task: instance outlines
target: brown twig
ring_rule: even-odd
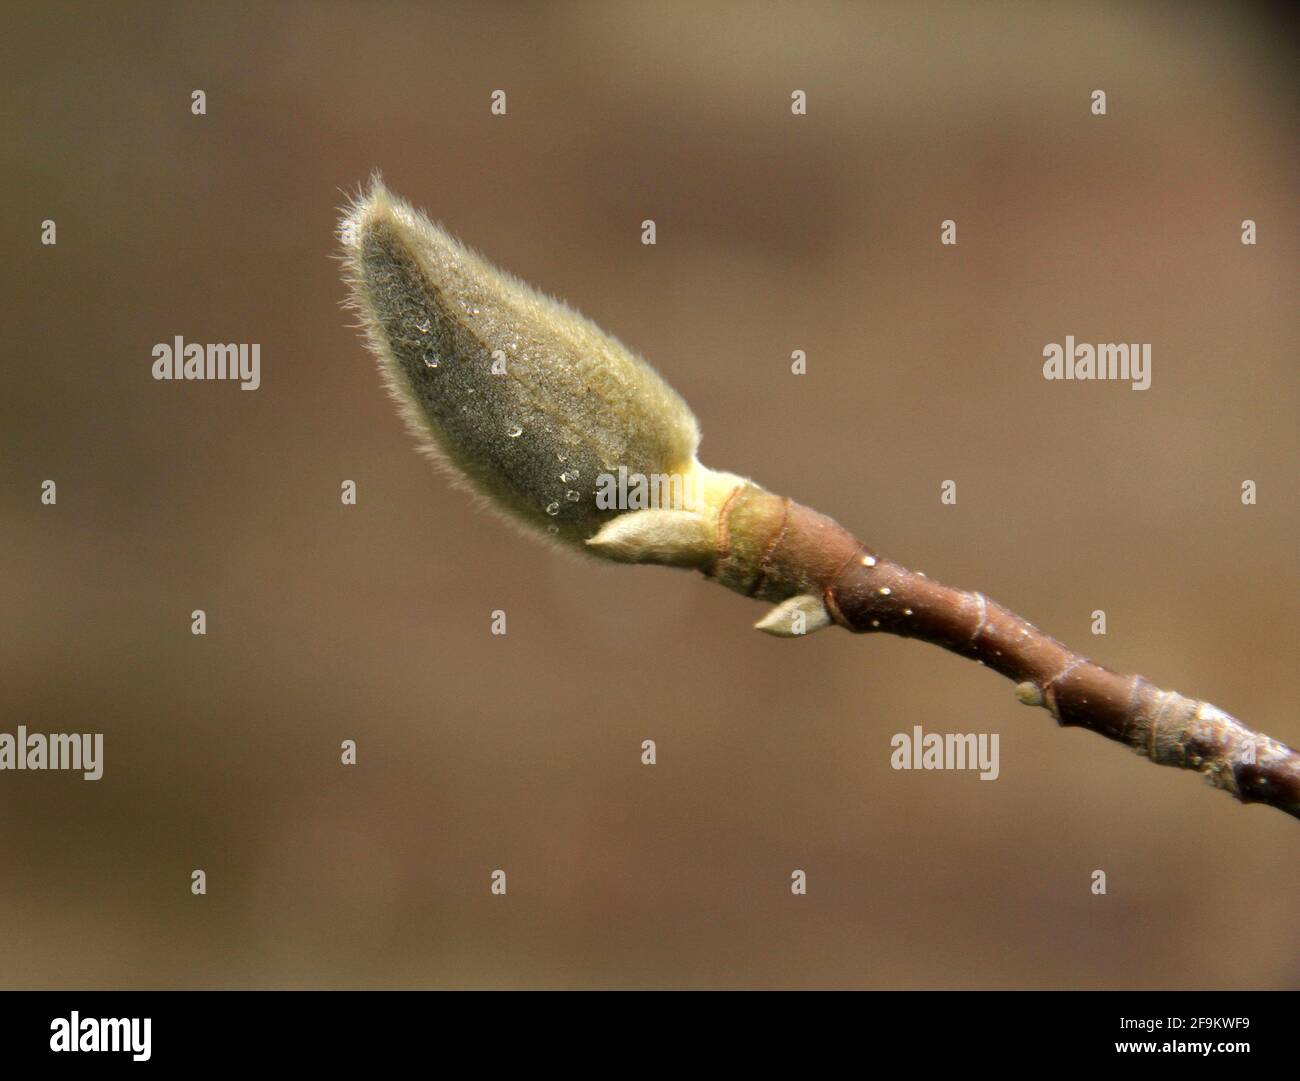
[[[1085,727],[1122,743],[1159,764],[1196,771],[1244,803],[1265,803],[1300,818],[1300,754],[1278,741],[1256,733],[1211,704],[1158,688],[1142,677],[1118,674],[1083,657],[983,594],[952,589],[870,551],[832,519],[752,485],[744,485],[725,505],[726,522],[718,532],[729,541],[703,570],[737,592],[778,602],[801,597],[818,597],[831,621],[856,633],[888,633],[926,641],[975,660],[1017,682],[1016,695],[1023,704],[1045,706],[1061,725]],[[792,605],[764,629],[781,631],[791,616],[812,606]],[[740,535],[768,539],[765,543],[738,546],[729,539]]]

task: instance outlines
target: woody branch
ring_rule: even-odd
[[[888,633],[922,640],[975,660],[1016,682],[1016,694],[1022,704],[1044,706],[1061,725],[1085,727],[1127,746],[1156,763],[1196,771],[1244,803],[1265,803],[1300,818],[1300,755],[1283,743],[1253,731],[1212,704],[1158,688],[1141,676],[1118,674],[1080,655],[981,593],[956,590],[873,553],[833,520],[748,483],[738,488],[722,507],[715,558],[700,569],[736,591],[781,603],[759,628],[787,636],[803,614],[802,634],[832,622],[858,633]]]

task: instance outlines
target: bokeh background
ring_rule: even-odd
[[[599,566],[549,551],[475,510],[415,453],[351,328],[333,254],[336,207],[371,171],[501,265],[572,303],[654,362],[701,417],[704,458],[833,515],[889,556],[1000,600],[1104,663],[1211,700],[1275,736],[1297,744],[1296,88],[1290,28],[1272,6],[1087,4],[9,5],[0,53],[5,318],[0,416],[0,728],[105,733],[106,775],[0,774],[0,984],[9,987],[1300,987],[1300,829],[1277,810],[1247,806],[1016,702],[1006,681],[921,643],[829,633],[790,643],[751,632],[761,608],[681,571]],[[912,727],[1001,733],[1001,779],[891,771],[889,737]],[[1153,342],[1153,388],[1044,382],[1040,350],[1064,338]],[[151,346],[174,337],[262,343],[263,388],[151,380]],[[958,221],[958,247],[938,244],[942,219]],[[941,480],[958,480],[958,506],[940,506]],[[1242,218],[1258,221],[1259,246],[1240,244]],[[191,869],[208,872],[208,896],[190,896]],[[488,893],[494,868],[509,873],[508,897]],[[809,873],[808,896],[790,896],[792,869]],[[345,738],[359,741],[359,765],[339,765]],[[790,115],[791,90],[807,90],[808,116]],[[1241,480],[1258,482],[1258,506],[1240,505]],[[192,609],[207,610],[208,636],[190,635]],[[1092,609],[1107,611],[1109,634],[1089,635]],[[359,483],[358,506],[339,504],[343,479]],[[38,502],[44,478],[58,481],[58,506]],[[57,247],[38,243],[44,218],[57,220]],[[657,220],[658,246],[640,244],[642,219]],[[658,741],[659,765],[639,764],[645,738]],[[1108,116],[1089,113],[1094,88],[1108,92]],[[508,636],[488,633],[496,608],[508,611]],[[807,351],[808,375],[790,375],[792,350]],[[1092,870],[1108,873],[1108,895],[1090,894]],[[508,116],[488,112],[496,88],[507,91]]]

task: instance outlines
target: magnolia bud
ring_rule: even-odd
[[[684,477],[695,504],[673,509],[690,512],[708,509],[739,481],[700,467],[695,457],[700,434],[690,409],[647,363],[576,312],[497,269],[392,194],[377,179],[349,209],[340,229],[351,299],[386,382],[413,432],[433,459],[497,511],[556,540],[579,548],[624,509],[600,504],[596,497],[601,475],[627,473]],[[716,506],[708,527],[691,521],[678,538],[657,530],[655,543],[671,549],[671,562],[701,563],[716,531]],[[614,546],[607,554],[620,559],[627,549]]]

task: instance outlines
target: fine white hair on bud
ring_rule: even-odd
[[[586,549],[585,542],[623,510],[597,498],[601,477],[619,473],[688,477],[708,498],[719,489],[718,477],[695,461],[699,435],[695,418],[681,397],[642,359],[573,310],[498,269],[388,191],[377,178],[347,209],[339,229],[350,299],[388,387],[425,451],[457,480],[510,519],[575,548]],[[691,544],[710,544],[710,529],[694,529]]]

